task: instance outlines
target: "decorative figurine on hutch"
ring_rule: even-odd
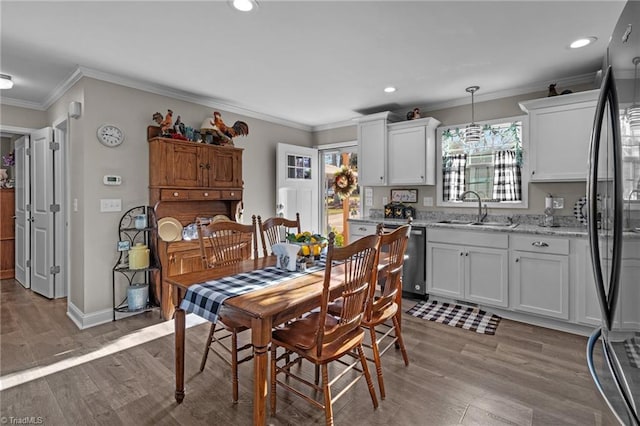
[[[237,136],[247,136],[249,133],[248,125],[242,121],[237,121],[231,126],[227,126],[221,118],[221,114],[216,110],[213,114],[214,118],[207,123],[203,123],[203,127],[200,131],[204,134],[211,135],[211,143],[218,145],[223,145],[228,144],[233,145],[233,138]]]
[[[152,118],[160,127],[161,132],[161,136],[166,137],[171,137],[171,131],[170,131],[172,123],[172,118],[173,110],[168,109],[166,117],[163,118],[162,114],[158,112],[154,113]]]
[[[421,118],[420,109],[416,107],[417,108],[415,108],[407,113],[407,117],[406,115],[407,120],[413,120]]]

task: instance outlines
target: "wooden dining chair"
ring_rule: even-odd
[[[268,248],[270,249],[274,244],[285,241],[286,233],[290,232],[299,233],[301,232],[300,218],[299,213],[296,213],[296,220],[279,217],[273,217],[266,219],[263,223],[260,216],[257,217],[258,223],[258,227],[261,237],[263,251],[263,255],[266,257],[270,254]]]
[[[402,336],[401,329],[401,311],[399,303],[402,293],[402,274],[406,251],[412,225],[404,225],[388,233],[383,233],[380,225],[377,230],[380,236],[380,246],[377,273],[380,286],[380,294],[376,292],[375,286],[371,287],[364,317],[361,325],[369,330],[371,346],[381,398],[386,398],[381,362],[381,356],[394,346],[400,349],[405,365],[409,365],[409,360]]]
[[[374,409],[379,406],[362,346],[365,332],[361,325],[371,281],[375,276],[374,267],[377,256],[379,236],[375,235],[367,236],[349,245],[340,248],[334,247],[335,234],[330,233],[324,274],[323,289],[319,311],[315,310],[302,318],[275,329],[272,334],[271,355],[271,390],[270,399],[271,413],[275,416],[276,406],[276,388],[279,386],[301,397],[317,408],[324,409],[326,424],[333,425],[333,403],[339,398],[361,378],[365,377]],[[299,357],[322,369],[322,380],[320,385],[311,382],[300,374],[303,370],[291,368],[296,364]],[[343,307],[338,317],[330,315],[327,310],[332,294],[343,299]],[[345,380],[350,379],[334,397],[330,389],[340,379]],[[328,364],[335,361],[337,367],[345,367],[339,372],[332,369],[332,378],[330,382]],[[350,369],[358,373],[354,379],[345,375]],[[313,397],[319,393],[323,395],[322,401]],[[347,362],[342,359],[347,356],[356,358]],[[284,349],[283,353],[277,357],[277,348]],[[307,394],[301,387],[307,386]],[[289,379],[294,379],[296,385]]]
[[[203,264],[207,268],[233,264],[257,256],[256,216],[252,216],[252,225],[246,225],[235,222],[227,221],[198,225],[198,233]],[[247,328],[234,321],[230,312],[223,307],[219,313],[217,323],[211,325],[200,367],[203,372],[210,350],[231,366],[232,374],[232,403],[237,403],[239,395],[238,388],[238,365],[253,359],[253,348],[250,343],[238,348],[238,334]],[[239,355],[244,357],[239,359]]]

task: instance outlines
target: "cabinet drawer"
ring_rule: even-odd
[[[543,253],[569,255],[569,239],[555,238],[541,235],[537,236],[523,236],[519,235],[517,236],[511,236],[511,248],[515,250]]]
[[[218,192],[220,192],[220,199],[225,200],[241,200],[242,198],[242,191],[240,190],[223,190]]]
[[[371,235],[376,233],[377,224],[364,224],[360,223],[356,224],[352,223],[349,227],[351,234],[361,236]]]
[[[167,189],[163,189],[160,196],[161,200],[186,200],[190,197],[187,190]]]
[[[188,199],[193,200],[203,200],[216,199],[220,199],[220,191],[214,190],[188,190]]]

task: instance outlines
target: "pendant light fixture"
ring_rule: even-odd
[[[640,101],[638,95],[638,65],[640,62],[640,57],[635,57],[632,61],[635,66],[634,80],[633,103],[626,111],[626,116],[630,126],[631,130],[640,131]]]
[[[466,88],[466,92],[471,93],[471,100],[472,120],[471,124],[467,125],[464,132],[465,136],[465,143],[476,143],[480,141],[481,130],[481,126],[475,123],[474,110],[474,94],[479,88],[479,86],[471,86]]]

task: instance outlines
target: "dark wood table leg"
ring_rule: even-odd
[[[177,306],[176,307],[174,319],[175,325],[175,376],[176,382],[175,399],[177,403],[181,403],[185,397],[184,382],[185,334],[185,311]]]
[[[272,318],[257,318],[252,320],[252,343],[254,347],[254,391],[253,400],[254,404],[253,411],[253,422],[254,426],[262,426],[266,424],[266,404],[268,389],[268,350],[271,339]]]

